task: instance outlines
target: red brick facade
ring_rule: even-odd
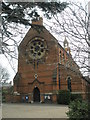
[[[45,102],[47,99],[53,102],[56,102],[57,98],[56,96],[59,89],[63,90],[67,90],[68,88],[68,81],[67,83],[68,77],[71,79],[71,92],[76,93],[76,92],[83,93],[86,91],[86,84],[84,80],[82,79],[81,74],[77,65],[73,60],[70,53],[70,49],[68,54],[67,51],[68,49],[65,48],[65,49],[60,45],[59,44],[55,37],[42,25],[42,18],[41,20],[41,25],[39,20],[39,22],[33,22],[31,29],[28,32],[21,43],[19,47],[18,64],[18,71],[14,79],[14,101],[17,102],[25,101],[25,97],[28,96],[28,102],[35,102],[33,101]],[[29,55],[30,50],[34,57],[34,55],[38,54],[36,55],[37,59]],[[41,49],[41,52],[36,53],[36,51],[40,51]],[[41,41],[41,43],[40,44],[37,40]],[[44,48],[42,43],[44,43],[45,47]],[[37,46],[34,44],[38,44]],[[32,42],[35,41],[36,39],[36,42]],[[30,46],[28,45],[33,44]],[[37,58],[38,55],[39,57],[39,60],[38,57]],[[42,58],[41,56],[42,54]]]

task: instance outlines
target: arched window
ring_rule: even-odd
[[[71,83],[71,77],[69,75],[67,78],[67,86],[69,91],[70,89],[70,92],[72,92]]]

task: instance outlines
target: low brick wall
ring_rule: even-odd
[[[5,95],[5,101],[9,103],[13,102],[17,103],[15,102],[21,102],[21,96],[17,95]]]

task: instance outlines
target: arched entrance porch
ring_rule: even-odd
[[[33,91],[33,101],[36,102],[40,102],[40,91],[38,87],[35,87]]]

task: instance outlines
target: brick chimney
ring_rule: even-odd
[[[37,25],[43,25],[43,19],[44,18],[40,17],[36,20],[32,20],[32,24]]]

